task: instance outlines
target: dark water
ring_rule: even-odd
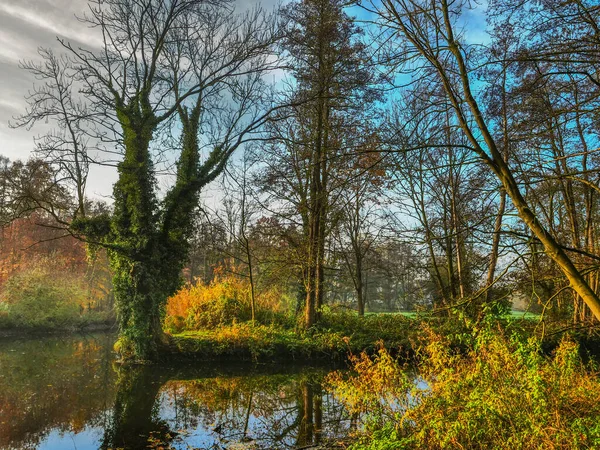
[[[0,339],[0,449],[145,449],[149,448],[202,449],[291,449],[345,436],[352,425],[341,406],[321,386],[329,369],[279,365],[274,367],[233,366],[206,362],[173,366],[123,368],[115,364],[112,349],[114,336],[102,334],[93,336],[49,337],[30,339]]]

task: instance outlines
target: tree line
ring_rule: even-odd
[[[444,314],[460,311],[476,318],[500,311],[518,297],[554,316],[579,323],[600,318],[597,242],[598,189],[598,31],[600,8],[592,2],[494,0],[484,9],[463,0],[390,0],[352,5],[336,0],[296,0],[271,13],[256,7],[237,14],[231,2],[186,0],[92,0],[83,18],[101,38],[101,49],[84,49],[60,40],[61,54],[43,50],[40,61],[22,64],[40,80],[27,100],[30,107],[13,125],[30,127],[41,121],[51,122],[55,129],[36,140],[36,154],[52,169],[53,188],[68,190],[73,200],[60,214],[52,194],[33,191],[13,214],[41,208],[62,228],[93,247],[108,251],[120,328],[119,350],[124,357],[151,359],[168,343],[161,321],[166,299],[179,288],[186,265],[189,277],[209,278],[217,262],[249,279],[253,298],[265,283],[284,283],[306,328],[316,324],[324,304],[345,303],[364,315],[366,306],[376,310],[375,297],[392,310],[399,300]],[[114,165],[118,173],[110,206],[89,209],[85,189],[90,165]],[[220,181],[220,196],[200,201],[201,192]],[[1,185],[3,205],[14,204],[6,181]],[[484,39],[473,31],[487,25]]]

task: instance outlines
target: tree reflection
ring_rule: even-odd
[[[114,403],[115,393],[115,374],[111,367],[111,348],[114,337],[108,334],[91,336],[49,337],[42,339],[0,339],[0,448],[35,449],[53,431],[64,433],[80,433],[87,427],[104,427],[110,418],[107,412]]]
[[[158,374],[155,367],[142,366],[122,367],[116,365],[117,379],[117,392],[110,424],[106,427],[101,447],[103,449],[119,448],[130,449],[147,448],[154,442],[162,444],[167,444],[172,440],[173,434],[170,430],[167,423],[159,418],[157,398],[164,381]]]
[[[320,443],[322,430],[322,391],[320,383],[310,383],[305,380],[300,384],[301,396],[301,404],[299,410],[300,424],[297,437],[296,446],[300,447],[304,447]]]
[[[257,449],[294,448],[312,445],[347,434],[350,423],[341,405],[320,386],[328,370],[293,367],[263,367],[214,365],[207,367],[173,365],[155,366],[118,366],[113,364],[112,336],[98,338],[62,338],[0,344],[0,448],[38,449],[57,448],[77,447],[109,449],[170,448],[228,448],[235,444]]]
[[[320,382],[325,373],[321,371],[311,371],[292,374],[254,375],[238,376],[223,376],[212,378],[170,381],[162,394],[168,397],[162,401],[171,404],[174,416],[173,427],[187,429],[201,439],[201,447],[221,445],[226,446],[234,442],[243,443],[252,441],[252,448],[295,448],[317,444],[321,441],[324,428],[328,431],[329,437],[342,435],[347,429],[347,423],[339,427],[339,422],[347,419],[343,410],[331,397],[325,395]],[[323,416],[331,418],[330,422],[324,423]]]

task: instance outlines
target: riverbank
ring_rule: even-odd
[[[232,324],[215,328],[177,333],[171,335],[171,345],[168,353],[170,357],[210,360],[238,360],[260,362],[288,360],[346,360],[349,355],[365,352],[372,355],[382,345],[403,357],[413,354],[411,340],[419,325],[418,320],[399,315],[372,315],[362,318],[349,314],[330,314],[325,317],[318,327],[307,330],[289,328],[279,325],[254,325],[250,322]]]
[[[35,336],[50,336],[59,335],[86,334],[100,332],[117,332],[117,325],[115,320],[112,318],[110,319],[64,325],[53,327],[26,327],[8,326],[0,327],[0,338],[13,338]]]
[[[171,344],[165,353],[165,358],[220,361],[235,360],[265,363],[284,361],[313,361],[324,360],[345,361],[354,355],[362,354],[375,355],[380,348],[385,347],[396,359],[407,360],[417,357],[423,343],[422,336],[428,330],[446,336],[452,350],[463,353],[469,349],[478,327],[461,320],[427,316],[408,316],[401,314],[372,314],[361,318],[352,313],[327,313],[319,325],[309,330],[287,327],[281,323],[266,325],[247,322],[229,324],[214,328],[184,331],[170,334]],[[523,339],[536,338],[543,353],[549,355],[556,349],[565,333],[554,332],[539,336],[538,322],[529,319],[518,319],[509,317],[491,319],[493,326],[504,333],[518,335]],[[587,361],[590,357],[600,357],[600,327],[589,327],[583,329],[571,330],[566,333],[579,344],[581,356]]]

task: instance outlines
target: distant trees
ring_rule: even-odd
[[[58,221],[67,220],[73,205],[73,198],[67,188],[61,183],[56,168],[44,160],[33,158],[25,162],[19,160],[11,161],[7,158],[0,156],[0,226],[8,225],[11,221],[28,215],[34,211],[39,210]]]
[[[337,210],[338,217],[335,229],[335,234],[341,247],[341,253],[355,289],[358,315],[364,316],[367,290],[366,279],[368,256],[376,246],[384,225],[384,219],[380,209],[380,197],[384,188],[385,172],[381,154],[377,151],[379,143],[376,134],[364,136],[352,136],[356,143],[350,154],[340,157],[339,177],[343,180],[340,185],[340,191],[335,198],[336,203],[342,204]]]
[[[5,320],[1,325],[46,328],[57,328],[85,323],[91,316],[83,316],[84,312],[103,312],[92,320],[106,321],[111,319],[112,304],[110,276],[105,252],[88,252],[84,243],[72,236],[64,227],[77,203],[70,190],[62,184],[55,168],[46,162],[38,159],[31,159],[25,163],[2,158],[2,166],[0,170],[0,190],[2,222],[0,226],[0,306]],[[97,212],[100,206],[86,200],[86,208],[92,217]]]
[[[30,108],[14,125],[31,126],[43,120],[52,122],[57,128],[36,141],[36,153],[45,159],[17,167],[0,160],[1,221],[40,208],[69,232],[109,251],[121,328],[121,354],[136,359],[153,358],[168,341],[160,326],[165,299],[178,289],[185,265],[190,282],[197,276],[209,283],[217,265],[249,279],[253,299],[265,285],[279,285],[288,298],[295,297],[303,328],[315,325],[325,301],[355,306],[361,316],[368,309],[427,306],[444,313],[460,307],[476,318],[506,303],[512,289],[548,306],[558,299],[561,314],[580,321],[600,316],[598,253],[600,198],[598,117],[600,10],[591,2],[524,2],[494,1],[487,6],[489,43],[474,46],[463,28],[468,1],[385,0],[371,9],[377,20],[367,24],[370,42],[339,0],[299,0],[287,4],[276,18],[257,9],[236,16],[227,1],[171,0],[94,0],[85,20],[102,34],[103,51],[82,50],[62,41],[66,56],[41,51],[42,62],[23,64],[41,80],[29,98]],[[116,164],[118,175],[112,209],[94,212],[84,192],[91,163]],[[249,143],[243,170],[232,169],[224,193],[198,216],[199,195],[205,186],[223,173],[233,152]],[[285,73],[275,84],[279,97],[271,97],[266,75],[276,67]]]

